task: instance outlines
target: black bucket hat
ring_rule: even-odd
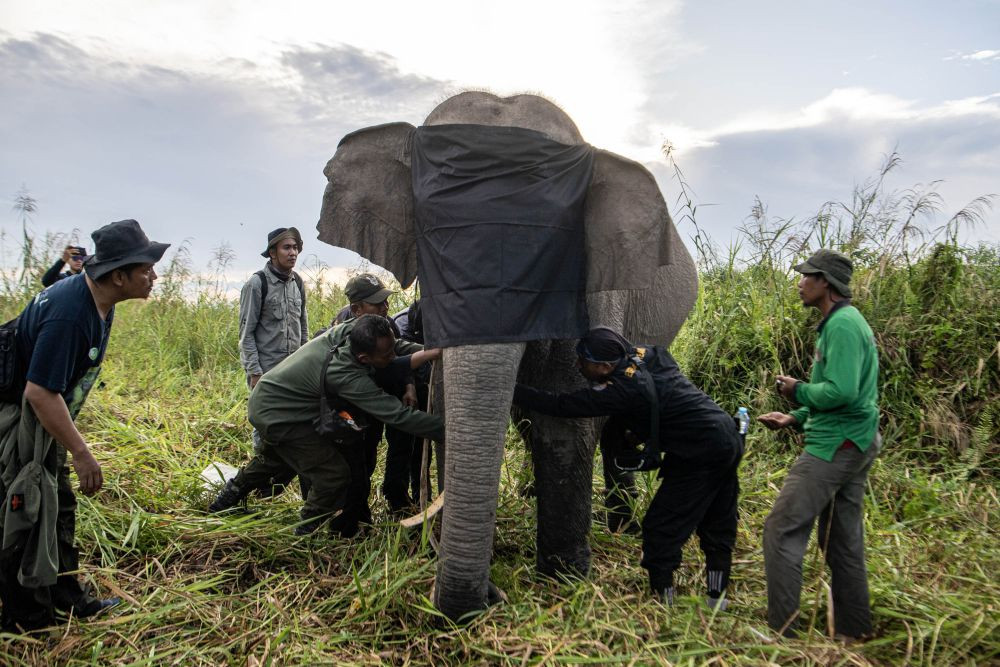
[[[95,253],[84,258],[84,266],[87,274],[91,279],[96,280],[113,270],[125,265],[139,263],[154,263],[160,260],[170,244],[154,242],[150,241],[136,220],[128,219],[107,224],[92,233],[95,249]]]
[[[852,293],[849,284],[853,271],[852,261],[844,254],[833,250],[825,249],[820,249],[805,261],[793,267],[795,271],[804,274],[821,274],[840,295],[851,299]]]
[[[268,233],[268,241],[267,248],[261,254],[262,257],[268,258],[270,249],[281,241],[287,238],[291,238],[296,241],[300,252],[303,246],[302,238],[297,228],[293,227],[286,228],[282,227],[274,230]]]

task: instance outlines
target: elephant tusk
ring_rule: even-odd
[[[405,528],[413,528],[425,522],[431,518],[442,509],[444,502],[444,492],[443,490],[426,509],[410,517],[400,520],[400,525]]]

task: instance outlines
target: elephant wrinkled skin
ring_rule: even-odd
[[[502,455],[514,384],[519,381],[552,391],[565,391],[585,386],[575,367],[574,340],[543,340],[530,342],[457,346],[444,350],[444,410],[448,450],[444,462],[445,505],[434,604],[452,620],[485,608],[489,598],[489,575]],[[632,340],[667,345],[674,338],[696,299],[697,271],[673,224],[654,178],[641,164],[598,149],[584,210],[588,312],[591,326],[610,326]],[[403,286],[413,283],[417,270],[410,171],[410,141],[415,128],[404,122],[362,129],[345,136],[325,170],[328,181],[318,227],[320,240],[350,249],[392,272]],[[590,564],[589,534],[591,518],[592,466],[598,431],[593,419],[560,420],[530,413],[531,423],[527,433],[533,455],[538,516],[536,567],[541,574],[587,574]],[[533,94],[502,98],[483,92],[465,92],[448,99],[431,112],[424,124],[469,124],[519,127],[537,131],[562,144],[584,143],[573,121],[559,107]]]

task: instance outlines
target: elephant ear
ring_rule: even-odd
[[[672,263],[672,239],[676,239],[676,232],[662,195],[652,174],[641,164],[607,151],[596,149],[592,178],[584,209],[587,256],[587,292],[649,288],[653,283],[658,267]]]
[[[339,144],[335,154],[325,167],[324,173],[328,179],[317,229],[320,241],[355,251],[366,259],[391,272],[404,288],[412,284],[417,272],[410,157],[412,138],[415,128],[407,123],[391,123],[362,129],[346,135]]]

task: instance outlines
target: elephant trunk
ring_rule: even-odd
[[[492,552],[501,465],[516,371],[525,347],[523,343],[464,346],[445,349],[443,354],[447,453],[444,466],[446,499],[443,513],[441,543],[433,600],[436,607],[452,620],[486,608],[490,599],[489,571]]]

